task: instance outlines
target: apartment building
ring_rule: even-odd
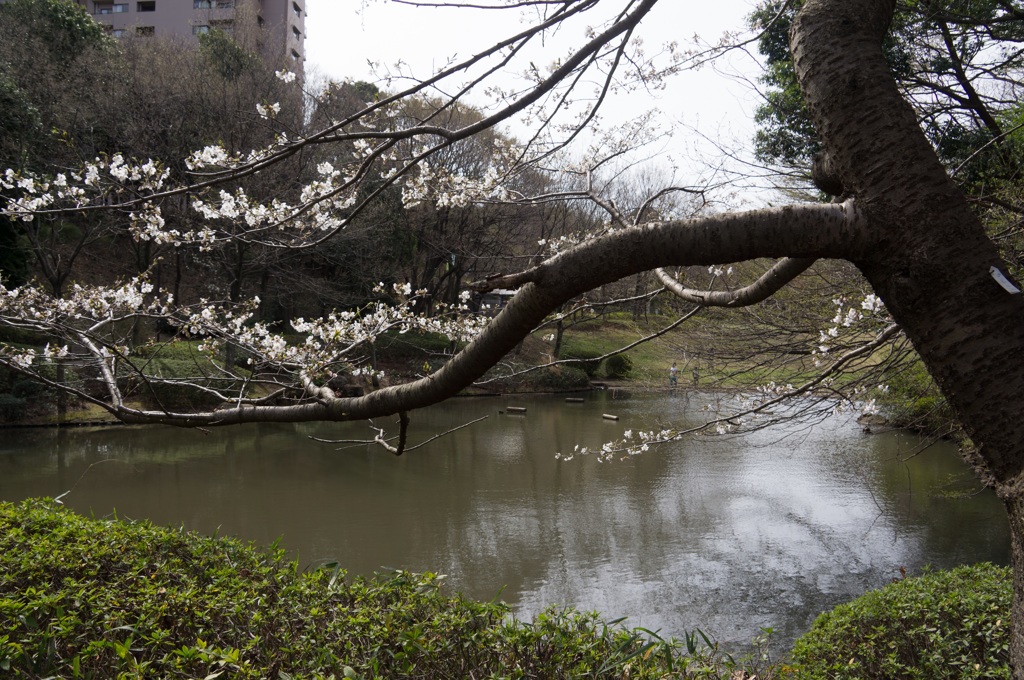
[[[306,0],[77,0],[78,4],[83,5],[96,21],[109,27],[110,32],[117,37],[128,35],[180,37],[193,40],[199,35],[216,28],[231,33],[245,32],[247,36],[255,36],[255,43],[269,61],[282,63],[292,62],[294,70],[301,74],[305,56],[304,47],[306,10]]]

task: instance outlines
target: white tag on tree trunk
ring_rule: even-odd
[[[991,266],[989,271],[993,279],[1006,291],[1011,294],[1018,294],[1022,291],[1018,288],[1010,281],[1006,277],[999,269],[994,266]]]

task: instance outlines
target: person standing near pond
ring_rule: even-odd
[[[675,362],[673,362],[669,370],[669,385],[673,388],[677,386],[677,376],[678,370]]]

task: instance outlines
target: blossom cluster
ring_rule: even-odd
[[[226,149],[219,145],[209,145],[201,149],[192,152],[185,160],[186,167],[190,170],[199,170],[209,168],[219,168],[230,167],[243,162],[238,156],[230,154]]]
[[[88,286],[74,283],[63,297],[57,299],[33,284],[8,289],[0,282],[0,318],[19,321],[37,328],[53,325],[53,330],[57,330],[57,325],[81,322],[89,325],[130,315],[143,313],[160,314],[165,313],[172,301],[169,295],[161,299],[152,297],[153,286],[141,276],[114,287]]]
[[[559,452],[555,454],[556,460],[569,461],[578,456],[594,455],[599,462],[607,462],[612,460],[617,456],[629,456],[638,455],[648,451],[652,445],[668,442],[675,438],[679,434],[670,429],[644,431],[627,429],[620,440],[611,442],[606,442],[599,447],[587,447],[576,444],[572,453],[566,454]]]
[[[390,289],[399,302],[392,304],[377,302],[358,310],[338,311],[318,319],[295,318],[289,330],[303,336],[295,341],[273,325],[257,320],[258,297],[238,306],[203,301],[191,307],[174,307],[171,295],[162,295],[142,276],[112,287],[73,285],[61,299],[34,285],[8,288],[0,284],[0,325],[9,325],[60,339],[55,345],[41,350],[0,344],[0,363],[27,371],[42,357],[47,359],[67,357],[69,345],[88,355],[90,363],[103,369],[109,376],[115,375],[118,360],[132,356],[126,337],[118,337],[118,333],[126,333],[131,324],[115,323],[139,316],[168,319],[188,337],[203,339],[198,350],[213,358],[228,344],[235,346],[259,375],[269,375],[276,384],[299,386],[303,383],[327,381],[339,374],[370,375],[375,372],[364,364],[366,347],[385,331],[439,333],[458,343],[472,340],[490,319],[468,313],[469,294],[467,290],[456,305],[435,304],[439,317],[415,313],[414,307],[425,291],[413,291],[408,284],[396,284]],[[119,387],[110,378],[107,386],[114,391]],[[145,364],[138,364],[135,370],[145,371]]]
[[[352,208],[360,198],[359,184],[376,173],[383,179],[401,183],[407,206],[426,200],[438,206],[464,206],[481,201],[506,199],[509,195],[503,184],[518,159],[518,150],[510,141],[495,142],[485,171],[468,173],[458,169],[456,164],[430,158],[438,150],[428,144],[396,144],[394,140],[359,138],[359,134],[391,129],[398,123],[397,112],[383,109],[359,121],[359,131],[344,133],[349,137],[346,149],[332,160],[319,163],[316,176],[296,190],[297,202],[278,197],[265,201],[255,199],[240,188],[208,190],[197,187],[168,186],[169,171],[155,161],[135,162],[119,154],[85,163],[79,171],[46,177],[6,170],[0,177],[0,187],[8,191],[0,205],[3,214],[29,222],[41,211],[68,211],[122,200],[131,201],[129,232],[136,240],[172,245],[199,244],[204,251],[218,241],[242,236],[285,245],[295,245],[318,239],[345,227]],[[231,171],[256,166],[282,153],[289,153],[297,143],[281,132],[271,144],[247,153],[235,153],[216,143],[194,151],[184,161],[189,171],[227,179]],[[164,206],[146,195],[187,192],[190,197],[190,207],[207,223],[194,228],[171,225]],[[260,103],[256,112],[268,118],[280,112],[279,103]],[[295,73],[279,72],[278,77],[287,82],[295,80]],[[262,239],[265,230],[283,231],[271,239]]]
[[[86,357],[93,366],[101,367],[110,375],[114,375],[114,364],[118,357],[128,354],[127,342],[117,332],[130,332],[130,327],[116,322],[138,315],[158,316],[166,314],[172,301],[168,295],[162,299],[154,295],[153,286],[140,276],[113,288],[73,284],[62,298],[55,298],[34,285],[8,288],[0,283],[0,326],[8,326],[58,339],[57,344],[49,343],[40,350],[0,343],[0,363],[24,371],[35,371],[34,365],[41,359],[45,362],[72,357],[69,347],[78,347],[78,359]]]
[[[166,224],[160,207],[147,202],[137,211],[130,213],[129,218],[129,230],[132,236],[137,242],[150,241],[160,244],[170,244],[178,247],[187,243],[199,245],[201,251],[207,251],[217,239],[216,231],[208,227],[193,230],[181,231],[177,229],[166,229]]]
[[[192,208],[205,220],[215,224],[219,221],[225,222],[228,228],[220,232],[208,225],[191,230],[168,229],[160,207],[147,202],[138,210],[131,213],[130,229],[134,239],[178,246],[185,244],[199,244],[201,250],[208,250],[215,242],[237,236],[237,227],[242,226],[250,236],[256,232],[271,229],[282,232],[287,228],[289,237],[297,238],[309,233],[322,233],[344,228],[346,221],[342,216],[344,211],[352,205],[356,197],[354,193],[338,193],[338,187],[347,180],[328,162],[317,167],[321,177],[303,188],[300,200],[309,207],[303,211],[301,207],[276,198],[267,203],[252,199],[242,187],[230,192],[222,189],[208,198],[197,198],[192,201]]]
[[[328,233],[344,228],[347,224],[345,212],[355,204],[358,194],[355,188],[356,177],[338,170],[331,162],[323,161],[317,167],[317,176],[301,188],[297,205],[278,198],[263,202],[253,199],[240,187],[231,192],[221,189],[214,195],[193,199],[191,206],[203,219],[210,221],[222,221],[236,228],[227,230],[221,238],[237,236],[239,225],[249,233],[272,228],[279,232],[286,232],[291,239],[300,239],[306,235]],[[237,167],[271,153],[273,149],[267,149],[245,158],[230,155],[221,146],[210,146],[193,154],[187,161],[191,170],[211,167],[228,168]],[[178,244],[189,242],[210,243],[209,231],[198,230],[194,233],[163,232],[159,221],[152,218],[153,210],[140,212],[137,216],[143,225],[135,230],[151,239]],[[365,153],[373,153],[367,144],[362,144]]]
[[[134,191],[159,191],[169,176],[169,171],[153,159],[142,162],[128,161],[119,153],[108,158],[98,156],[93,162],[85,163],[79,171],[55,174],[51,177],[27,172],[17,172],[9,168],[0,175],[0,187],[10,192],[0,213],[24,221],[32,221],[38,212],[61,208],[80,208],[91,203],[98,196],[89,195],[109,191],[117,193],[130,189]]]
[[[280,103],[276,102],[268,105],[258,104],[256,106],[257,112],[262,118],[267,119],[272,117],[280,112],[281,108]]]
[[[733,271],[733,267],[730,266],[726,268],[718,265],[713,265],[708,268],[708,272],[715,277],[721,277],[727,275],[732,275]]]
[[[494,145],[484,171],[470,176],[446,163],[427,160],[421,161],[414,172],[409,174],[402,188],[403,205],[413,207],[426,201],[438,207],[463,207],[477,203],[509,200],[510,193],[505,185],[511,168],[515,165],[518,151],[510,142],[498,140]]]
[[[191,336],[208,338],[200,348],[213,356],[226,341],[236,345],[248,356],[247,361],[251,366],[276,367],[298,375],[328,379],[342,372],[354,375],[367,374],[367,369],[358,366],[367,345],[389,330],[396,330],[400,333],[416,331],[442,334],[454,341],[467,341],[475,337],[488,321],[486,317],[468,315],[464,304],[449,308],[444,305],[438,305],[442,312],[454,312],[437,317],[413,313],[413,307],[416,297],[412,297],[395,305],[378,302],[357,310],[336,311],[317,319],[296,318],[290,322],[291,330],[304,336],[301,340],[290,342],[283,333],[277,332],[268,324],[253,320],[259,299],[239,309],[203,302],[187,316],[185,328]],[[407,284],[396,284],[398,292],[407,293]]]
[[[836,308],[836,312],[829,327],[819,331],[819,343],[812,353],[821,356],[827,355],[831,351],[835,340],[839,338],[843,328],[852,328],[865,321],[882,322],[887,324],[891,321],[880,298],[873,294],[866,294],[857,305],[850,304],[845,296],[836,297],[831,301]]]

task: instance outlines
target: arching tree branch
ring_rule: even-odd
[[[820,204],[766,209],[687,220],[653,223],[608,234],[550,258],[521,277],[501,277],[499,285],[522,286],[518,293],[478,336],[441,369],[409,384],[383,388],[361,397],[333,398],[321,392],[315,402],[278,406],[239,404],[207,413],[171,413],[137,410],[124,405],[109,408],[121,420],[132,423],[163,423],[184,426],[209,426],[261,421],[287,422],[361,420],[419,408],[447,399],[473,383],[561,305],[584,292],[635,273],[666,266],[717,263],[797,253],[804,257],[855,257],[868,246],[859,236],[865,232],[862,216],[852,201],[841,204]]]
[[[704,306],[735,307],[749,306],[765,300],[809,268],[814,262],[815,258],[785,258],[774,265],[755,282],[742,288],[732,291],[702,291],[686,288],[662,268],[655,269],[655,273],[665,288],[686,301]]]

